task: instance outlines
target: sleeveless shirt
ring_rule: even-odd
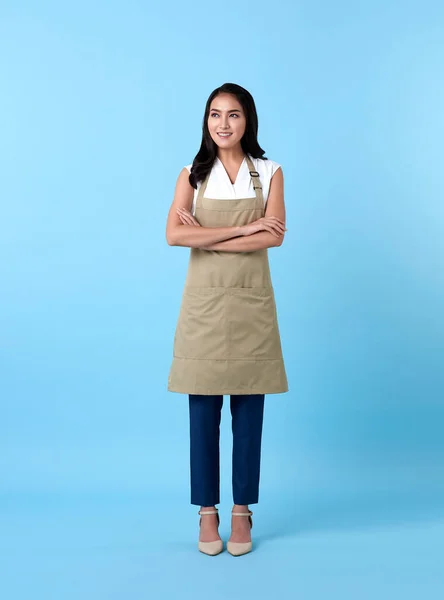
[[[216,156],[209,178],[205,194],[206,197],[213,199],[255,198],[255,194],[247,163],[244,157],[235,182],[233,185],[221,160]],[[281,165],[273,160],[268,159],[254,158],[249,154],[249,156],[253,163],[259,175],[263,191],[264,205],[265,206],[268,198],[269,190],[272,176]],[[194,192],[193,202],[191,212],[194,216],[197,195],[202,182],[197,183],[197,188]],[[190,164],[185,166],[190,173],[192,164]]]

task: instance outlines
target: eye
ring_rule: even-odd
[[[236,116],[237,119],[240,116],[236,113],[231,113],[230,116]],[[219,114],[214,112],[209,115],[212,117],[214,117],[216,114],[216,116]]]

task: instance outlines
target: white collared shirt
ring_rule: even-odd
[[[230,199],[255,197],[255,194],[247,162],[245,157],[240,167],[235,183],[233,185],[221,160],[216,156],[210,175],[205,193],[205,197],[213,199]],[[249,154],[254,166],[258,173],[261,182],[264,200],[264,206],[267,201],[272,176],[281,165],[276,162],[269,159],[254,158]],[[197,185],[194,195],[191,213],[194,215],[197,195],[202,182],[201,180]],[[185,166],[190,173],[192,164]]]

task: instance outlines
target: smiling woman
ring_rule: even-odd
[[[199,551],[217,555],[222,549],[222,542],[217,532],[218,516],[215,506],[219,501],[219,426],[224,393],[230,395],[233,436],[233,517],[247,516],[249,520],[234,519],[232,533],[226,548],[234,555],[244,554],[252,549],[250,530],[252,522],[248,503],[258,503],[262,423],[265,394],[287,393],[288,385],[282,352],[274,293],[268,259],[268,248],[282,245],[286,229],[282,166],[266,158],[257,141],[258,120],[253,98],[247,90],[235,84],[225,84],[212,92],[206,104],[201,147],[192,164],[182,169],[177,181],[174,198],[168,216],[166,235],[169,245],[190,246],[190,259],[174,339],[173,359],[168,378],[168,391],[188,394],[190,414],[191,503],[201,505],[200,515],[209,515],[200,521]]]

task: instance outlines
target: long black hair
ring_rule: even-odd
[[[200,148],[193,161],[189,178],[189,182],[192,187],[197,189],[197,183],[205,179],[206,175],[210,172],[217,154],[217,145],[211,137],[208,128],[208,119],[210,106],[213,99],[218,95],[222,93],[227,93],[235,95],[242,107],[246,117],[246,126],[244,134],[241,140],[241,146],[245,154],[250,154],[255,158],[260,158],[266,160],[265,152],[260,146],[257,140],[258,124],[258,118],[254,100],[252,96],[245,88],[233,83],[225,83],[211,92],[206,104],[202,127],[202,139]]]

